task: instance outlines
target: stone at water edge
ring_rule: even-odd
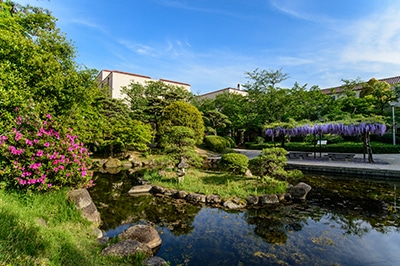
[[[74,202],[78,209],[82,211],[82,216],[91,222],[95,223],[96,225],[100,225],[101,221],[100,214],[92,200],[92,199],[87,189],[83,188],[84,189],[80,189],[72,190],[68,192],[68,196],[72,202]]]
[[[128,194],[145,193],[149,193],[152,188],[152,186],[150,185],[137,185],[139,186],[135,186],[131,188],[128,192]]]
[[[122,240],[130,239],[134,239],[149,246],[152,250],[153,249],[161,245],[162,241],[161,238],[156,229],[151,226],[147,225],[135,225],[130,227],[118,235],[118,238]]]
[[[145,254],[148,258],[152,255],[152,251],[151,248],[147,245],[136,240],[131,239],[127,239],[111,245],[106,247],[102,250],[101,254],[104,255],[122,256],[135,255],[139,253]]]
[[[291,187],[288,191],[292,198],[297,199],[305,200],[307,195],[310,190],[311,192],[311,186],[305,183],[301,182],[295,186]]]
[[[103,167],[106,168],[114,168],[121,167],[122,165],[121,161],[119,159],[115,158],[110,158],[104,163]]]
[[[142,265],[145,266],[167,266],[168,264],[165,260],[160,257],[156,256],[152,256],[154,257],[151,257],[142,262]]]

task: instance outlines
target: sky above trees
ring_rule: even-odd
[[[245,72],[258,68],[272,70],[280,69],[290,77],[279,86],[291,88],[295,82],[302,84],[317,85],[321,88],[335,87],[342,84],[341,79],[361,79],[366,81],[373,77],[378,79],[400,75],[400,53],[398,49],[400,42],[400,2],[395,0],[253,0],[145,0],[117,0],[113,1],[73,0],[64,1],[54,0],[15,0],[21,5],[29,4],[49,9],[58,20],[58,26],[74,44],[78,53],[77,62],[90,68],[118,70],[150,76],[155,79],[163,78],[191,84],[193,93],[200,94],[247,82]]]

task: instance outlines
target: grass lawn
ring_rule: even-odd
[[[74,205],[67,200],[66,190],[51,192],[44,194],[25,194],[5,191],[0,189],[0,265],[69,265],[73,266],[98,265],[139,265],[137,259],[132,257],[124,258],[115,258],[105,257],[100,255],[102,247],[97,242],[93,225],[82,218]]]
[[[167,172],[163,175],[161,175],[156,171],[148,171],[143,178],[149,181],[154,185],[158,185],[167,188],[183,190],[189,192],[199,193],[208,195],[215,194],[219,195],[223,199],[225,199],[237,196],[244,199],[250,195],[259,196],[257,195],[282,193],[286,192],[287,186],[287,182],[283,181],[279,181],[271,178],[266,178],[262,181],[259,177],[247,177],[240,175],[235,175],[231,173],[202,170],[189,168],[182,183],[178,183],[175,172]]]

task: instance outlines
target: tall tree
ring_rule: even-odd
[[[159,139],[159,123],[163,116],[165,108],[175,101],[180,101],[189,102],[193,96],[191,93],[182,87],[170,85],[161,81],[148,81],[145,85],[138,83],[132,83],[128,86],[121,89],[126,96],[125,99],[130,106],[133,118],[151,124],[156,133],[156,143]]]

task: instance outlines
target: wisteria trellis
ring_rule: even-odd
[[[309,125],[304,125],[291,128],[278,127],[270,128],[266,129],[265,134],[270,137],[283,136],[281,135],[292,136],[304,136],[310,134],[314,135],[325,134],[341,134],[347,136],[353,136],[368,133],[381,135],[385,134],[386,130],[386,125],[382,123],[378,123],[364,123],[352,124],[332,123]]]

